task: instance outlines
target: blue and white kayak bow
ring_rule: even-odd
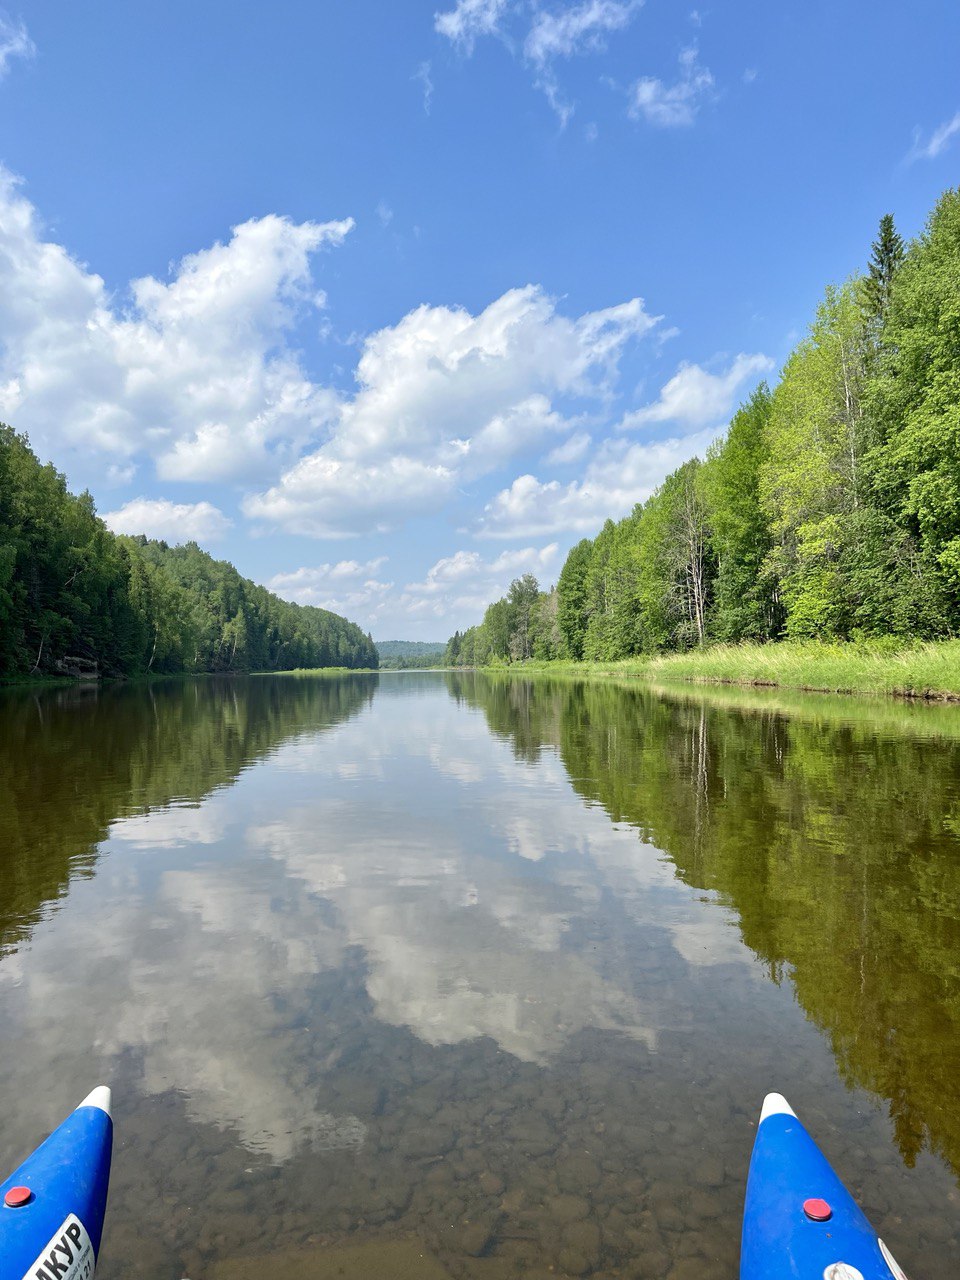
[[[100,1248],[112,1153],[111,1090],[101,1085],[47,1138],[0,1187],[0,1280],[91,1280]]]
[[[903,1272],[782,1095],[770,1093],[764,1101],[749,1170],[742,1235],[740,1280],[907,1280]]]

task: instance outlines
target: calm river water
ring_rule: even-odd
[[[0,1155],[4,1176],[96,1082],[113,1085],[117,1136],[102,1280],[238,1280],[289,1275],[312,1278],[625,1276],[641,1280],[736,1280],[743,1189],[759,1105],[770,1088],[787,1094],[911,1276],[935,1280],[958,1273],[960,1224],[960,710],[825,698],[671,692],[604,683],[415,673],[374,676],[213,680],[97,690],[9,691],[0,698]]]

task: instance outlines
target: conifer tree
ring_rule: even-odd
[[[897,233],[892,214],[884,214],[880,221],[877,241],[873,242],[867,277],[864,281],[864,291],[868,314],[879,321],[884,321],[889,305],[893,279],[905,256],[905,247],[901,236]]]

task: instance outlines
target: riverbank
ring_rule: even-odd
[[[510,669],[526,671],[538,670],[592,676],[638,677],[659,681],[755,687],[771,687],[841,694],[880,694],[900,697],[952,701],[960,701],[960,639],[897,647],[888,641],[834,644],[811,641],[712,646],[688,652],[640,657],[611,662],[528,662]]]

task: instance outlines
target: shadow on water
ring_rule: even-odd
[[[741,934],[777,984],[788,980],[808,1017],[827,1034],[842,1077],[886,1099],[900,1153],[910,1167],[927,1146],[960,1174],[960,710],[780,693],[684,692],[599,682],[480,678],[450,676],[451,694],[482,707],[493,732],[510,740],[519,759],[530,760],[546,747],[556,748],[577,791],[666,852],[686,884],[714,891],[737,912]]]

